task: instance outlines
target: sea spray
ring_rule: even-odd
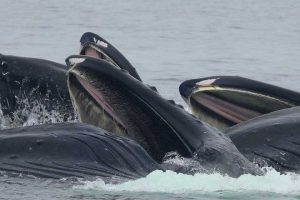
[[[38,100],[30,101],[26,98],[24,99],[17,99],[17,104],[19,105],[19,109],[8,115],[4,115],[0,105],[0,129],[4,129],[20,127],[36,125],[52,123],[71,122],[79,120],[75,112],[75,117],[70,115],[66,117],[65,113],[61,112],[59,108],[60,104],[57,108],[54,105],[52,110],[47,109],[47,108],[43,103]]]
[[[268,192],[282,194],[289,194],[300,195],[300,175],[292,173],[281,174],[273,169],[269,168],[266,168],[267,172],[264,176],[255,176],[248,174],[243,175],[238,178],[233,178],[217,174],[202,174],[188,175],[177,173],[170,171],[163,172],[158,170],[151,173],[146,177],[131,181],[126,182],[116,185],[110,184],[106,184],[100,179],[93,181],[81,181],[79,185],[73,186],[73,189],[78,190],[85,190],[113,192],[149,192],[176,193],[174,194],[183,193],[194,193],[201,194],[213,192],[227,191],[236,192]]]

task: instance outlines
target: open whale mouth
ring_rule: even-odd
[[[70,95],[74,106],[78,113],[81,122],[91,124],[102,128],[114,134],[127,137],[136,141],[140,144],[157,160],[161,160],[167,152],[177,150],[183,155],[191,155],[192,152],[174,129],[157,111],[163,109],[156,109],[149,105],[152,98],[159,98],[159,103],[170,105],[169,101],[161,100],[158,94],[149,87],[129,75],[127,71],[116,67],[107,61],[84,56],[72,56],[67,59],[67,64],[71,67],[68,71],[68,86]]]
[[[68,86],[71,98],[74,105],[78,112],[80,121],[97,126],[107,130],[112,134],[120,135],[134,140],[139,144],[150,154],[152,158],[158,162],[162,162],[165,155],[169,152],[176,152],[180,155],[197,161],[205,169],[210,170],[215,169],[233,176],[237,176],[246,171],[251,173],[256,171],[255,167],[239,153],[228,137],[196,119],[173,102],[163,99],[159,94],[143,83],[129,75],[127,71],[115,67],[106,61],[85,56],[71,56],[66,60],[69,67],[68,74]]]
[[[88,81],[84,78],[82,73],[74,69],[70,69],[70,71],[68,79],[68,83],[69,89],[73,103],[75,108],[79,113],[79,117],[81,121],[87,123],[92,124],[96,126],[101,127],[108,131],[115,133],[119,135],[123,135],[126,134],[126,128],[124,124],[115,111],[107,102],[105,99],[102,91],[94,86],[93,85],[96,81],[92,80]],[[78,60],[74,62],[71,58],[69,61],[75,64]]]
[[[104,60],[110,63],[115,66],[115,67],[120,68],[112,58],[108,55],[98,46],[93,43],[89,42],[87,42],[82,46],[80,51],[80,55],[85,55],[100,59]]]
[[[292,92],[285,89],[244,78],[238,77],[212,77],[195,80],[185,81],[180,87],[180,91],[182,95],[189,104],[193,113],[199,118],[220,129],[223,130],[229,127],[242,122],[267,113],[299,105],[300,101],[294,98],[297,97],[300,99],[300,94],[289,94]]]

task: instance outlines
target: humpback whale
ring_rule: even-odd
[[[52,124],[0,130],[0,170],[12,173],[20,173],[50,178],[74,177],[100,177],[107,182],[115,181],[117,182],[142,177],[157,169],[164,170],[168,169],[184,173],[194,173],[198,170],[209,173],[218,172],[232,176],[237,177],[244,173],[261,174],[261,171],[243,156],[226,136],[208,125],[197,120],[173,102],[165,100],[161,97],[151,88],[132,76],[128,72],[102,60],[84,56],[72,56],[66,60],[69,66],[68,75],[68,89],[73,103],[78,111],[81,121],[99,126],[106,130],[89,125],[77,123]],[[163,163],[164,156],[170,152],[177,152],[192,163],[186,168],[168,163]],[[192,165],[202,167],[195,170]]]
[[[11,123],[17,123],[18,119],[22,123],[26,120],[28,113],[16,112],[27,108],[29,110],[34,106],[40,103],[44,106],[47,111],[55,110],[63,116],[62,121],[66,121],[69,118],[74,118],[74,113],[70,98],[69,97],[65,75],[66,71],[66,66],[53,62],[41,59],[21,57],[5,55],[0,55],[0,95],[1,109],[5,118],[8,118]]]
[[[156,163],[139,144],[132,140],[122,137],[115,136],[102,129],[90,125],[77,123],[63,123],[61,124],[50,124],[16,128],[3,130],[0,131],[0,170],[5,171],[12,175],[21,173],[25,175],[33,175],[37,177],[52,178],[77,177],[88,178],[100,177],[106,182],[112,182],[116,183],[125,181],[131,179],[136,179],[145,176],[154,170],[159,169],[163,169],[163,167]]]
[[[232,140],[241,153],[246,156],[249,160],[262,166],[270,166],[280,172],[294,172],[299,173],[300,169],[300,151],[299,147],[300,143],[300,107],[293,107],[269,113],[249,120],[229,128],[225,132]]]
[[[157,169],[188,173],[203,172],[210,173],[217,172],[234,177],[247,173],[258,175],[264,174],[257,166],[270,166],[281,172],[299,172],[299,155],[298,118],[300,111],[298,106],[300,99],[299,93],[275,86],[241,77],[221,76],[190,80],[180,85],[180,93],[189,104],[195,116],[188,113],[173,101],[163,99],[153,87],[144,84],[134,68],[120,52],[103,38],[92,33],[85,33],[81,39],[81,55],[70,56],[66,59],[67,67],[53,62],[39,59],[1,55],[1,74],[0,99],[3,112],[14,120],[14,111],[20,109],[18,99],[40,100],[51,109],[61,109],[67,115],[74,115],[73,105],[81,123],[49,124],[3,130],[0,130],[0,170],[12,173],[21,173],[50,178],[75,177],[100,177],[106,182],[118,182],[142,177]],[[178,155],[187,162],[188,166],[166,162],[169,155]]]
[[[275,111],[300,105],[300,93],[276,86],[253,80],[241,77],[233,76],[215,76],[211,77],[188,80],[182,83],[179,88],[180,93],[185,101],[187,102],[191,109],[192,113],[202,120],[221,130],[223,130],[234,125],[261,115]]]
[[[300,167],[299,151],[300,139],[299,131],[300,125],[299,117],[300,115],[300,94],[296,92],[276,86],[245,78],[234,76],[217,76],[213,77],[189,80],[184,82],[180,85],[180,92],[185,101],[189,103],[192,111],[198,118],[220,129],[225,129],[224,132],[230,138],[241,153],[251,161],[261,166],[270,166],[280,172],[294,172],[299,173]]]
[[[177,152],[184,157],[191,158],[198,161],[202,167],[208,170],[212,170],[235,177],[237,177],[244,173],[261,174],[261,172],[238,151],[227,136],[205,123],[203,123],[188,113],[174,102],[165,100],[155,91],[140,81],[134,78],[125,70],[119,68],[104,60],[96,59],[91,57],[74,55],[66,59],[67,65],[69,66],[68,75],[68,85],[71,98],[82,122],[98,126],[115,134],[127,137],[134,140],[142,146],[156,162],[161,162],[165,154],[169,152]]]

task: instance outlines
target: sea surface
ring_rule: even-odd
[[[184,80],[217,75],[237,75],[262,81],[295,90],[300,91],[300,0],[154,0],[150,1],[134,0],[64,0],[0,0],[0,53],[21,56],[42,58],[62,63],[67,56],[79,53],[79,39],[84,32],[91,31],[97,33],[109,41],[123,53],[136,68],[145,83],[156,86],[163,96],[183,104],[178,91],[179,84]],[[193,176],[159,171],[155,171],[145,178],[117,185],[104,184],[99,178],[93,181],[68,179],[58,180],[41,179],[19,175],[11,177],[2,172],[0,178],[0,199],[163,199],[300,199],[300,176],[291,173],[282,175],[268,168],[267,176],[260,177],[245,175],[235,179],[215,174],[211,175],[199,174]],[[33,115],[25,125],[43,123],[38,116]]]

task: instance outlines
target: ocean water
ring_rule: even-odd
[[[113,44],[130,60],[146,83],[156,86],[164,97],[174,99],[179,103],[183,103],[178,91],[179,84],[187,79],[217,75],[239,75],[300,91],[299,77],[300,71],[300,1],[296,0],[189,0],[166,0],[162,1],[118,0],[75,0],[69,1],[53,0],[49,1],[35,0],[0,0],[0,53],[22,56],[43,58],[62,63],[67,56],[78,53],[80,36],[87,31],[98,33]],[[9,178],[5,173],[0,176],[0,199],[165,199],[300,199],[300,178],[295,174],[282,175],[269,168],[267,175],[263,177],[245,175],[236,180],[216,174],[212,175],[198,174],[193,176],[157,171],[142,179],[118,185],[107,185],[98,179],[93,181],[77,180],[52,180],[18,176]],[[44,122],[39,116],[33,113],[26,125]],[[52,113],[42,113],[51,116],[54,121],[59,121],[59,116]]]

